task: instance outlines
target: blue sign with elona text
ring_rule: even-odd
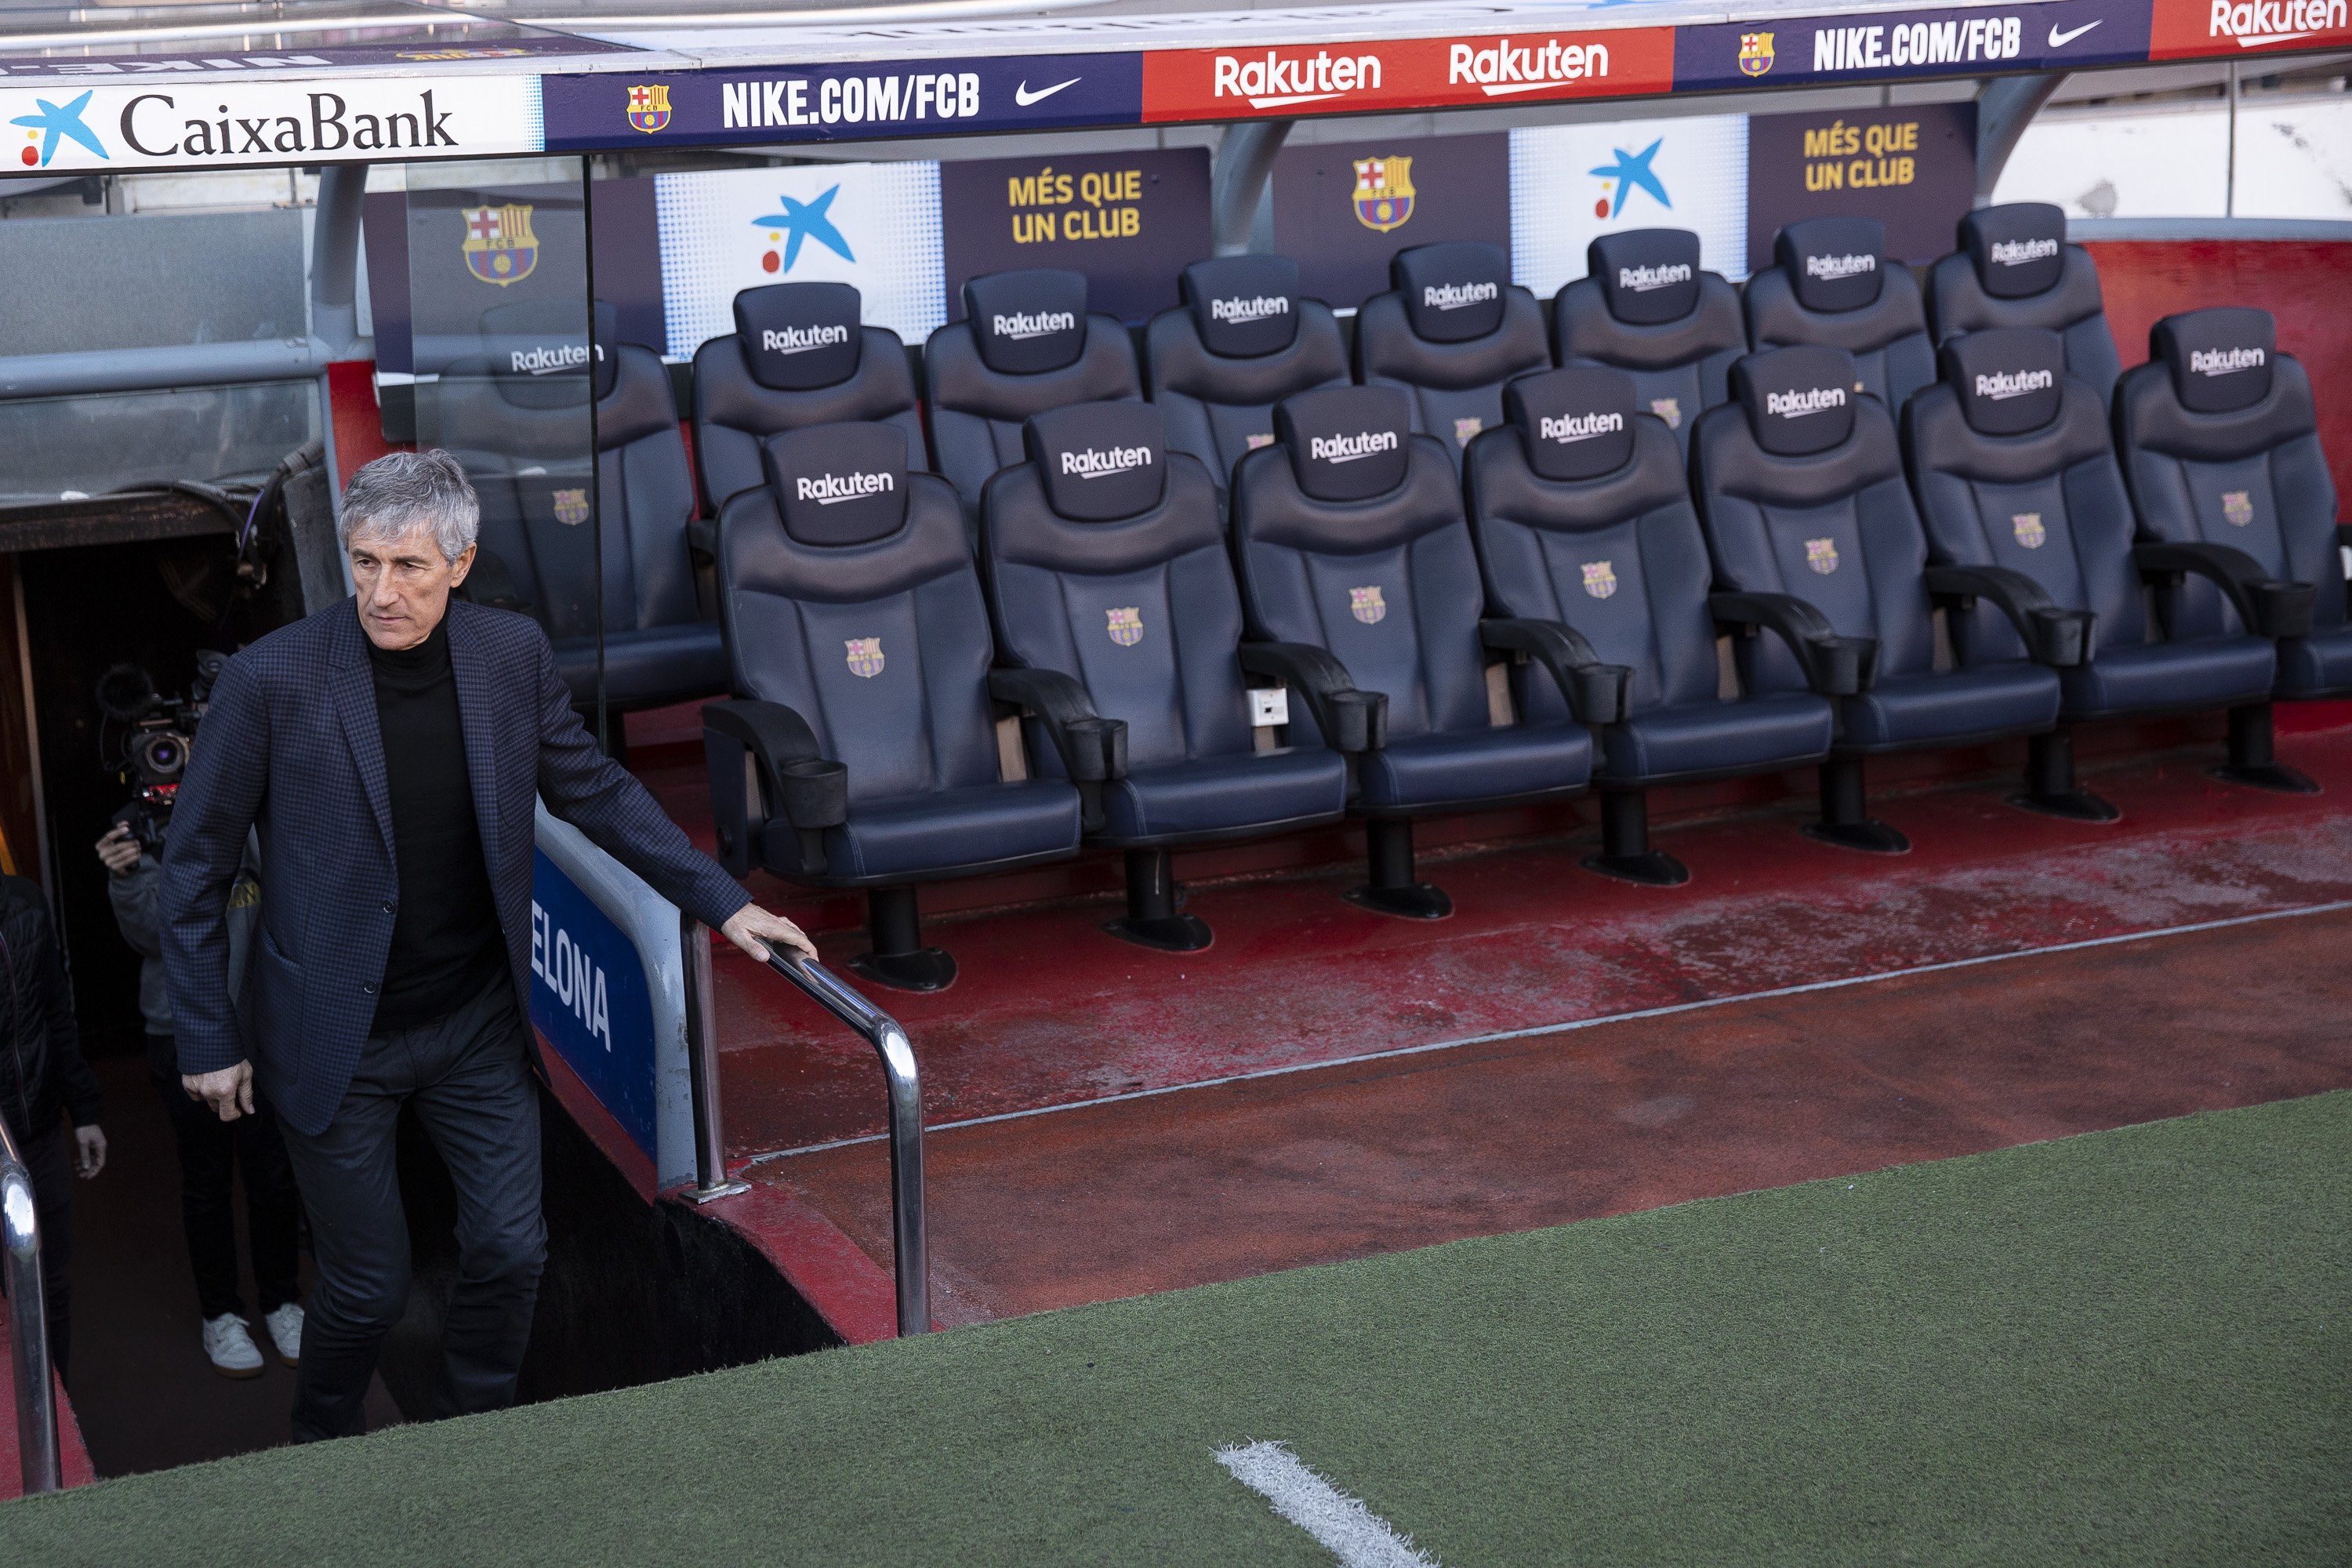
[[[534,1026],[649,1159],[657,1159],[654,1025],[651,1000],[642,963],[629,938],[541,850],[535,853],[531,935],[531,1017]]]

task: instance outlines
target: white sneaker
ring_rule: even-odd
[[[299,1366],[301,1339],[305,1318],[304,1309],[297,1303],[288,1301],[265,1316],[265,1325],[281,1360],[289,1367]]]
[[[203,1331],[205,1352],[215,1370],[226,1377],[242,1379],[258,1376],[264,1369],[263,1358],[251,1339],[247,1323],[234,1311],[205,1321]]]

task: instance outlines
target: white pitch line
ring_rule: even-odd
[[[1344,1568],[1441,1568],[1438,1563],[1370,1510],[1363,1501],[1344,1493],[1307,1466],[1283,1443],[1263,1440],[1215,1450],[1216,1460],[1240,1482],[1265,1498],[1276,1514],[1305,1531],[1336,1557]]]

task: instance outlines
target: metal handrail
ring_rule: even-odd
[[[868,1040],[875,1047],[885,1069],[889,1097],[889,1133],[894,1225],[894,1257],[898,1329],[902,1338],[931,1331],[923,1168],[922,1101],[917,1061],[904,1028],[817,962],[773,951],[768,965]]]
[[[58,1490],[63,1482],[55,1386],[51,1378],[37,1212],[30,1175],[4,1122],[0,1121],[0,1246],[5,1246],[5,1267],[10,1310],[16,1429],[23,1494]]]
[[[719,1077],[715,990],[710,970],[711,930],[689,916],[681,915],[682,947],[689,1082],[696,1139],[697,1184],[684,1195],[698,1205],[747,1191],[750,1184],[728,1177]]]

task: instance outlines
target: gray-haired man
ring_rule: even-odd
[[[450,599],[473,564],[479,508],[460,467],[446,452],[381,458],[352,476],[341,526],[358,595],[268,636],[232,659],[219,679],[180,795],[163,868],[163,940],[185,1087],[227,1120],[251,1110],[256,1079],[277,1107],[310,1220],[319,1269],[307,1322],[292,1424],[298,1441],[357,1432],[380,1342],[406,1307],[409,1252],[394,1154],[401,1106],[412,1106],[447,1164],[457,1190],[459,1268],[444,1326],[443,1414],[496,1408],[512,1400],[544,1258],[536,1100],[528,1075],[527,994],[535,795],[680,906],[761,959],[771,942],[810,952],[798,927],[754,905],[585,734],[541,628],[528,618]],[[258,828],[266,882],[243,1026],[229,1005],[225,908],[249,828]]]

